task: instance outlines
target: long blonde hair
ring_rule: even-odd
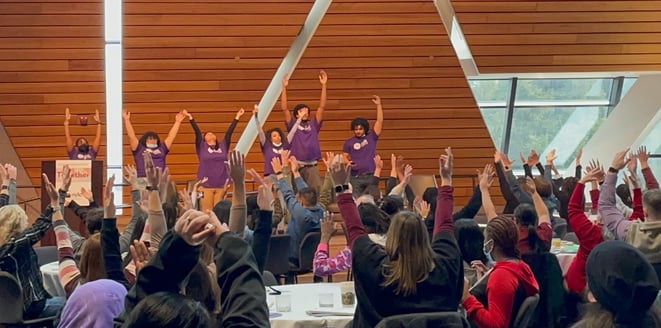
[[[427,230],[420,216],[410,211],[401,211],[392,217],[387,234],[385,249],[387,256],[386,262],[383,267],[383,272],[385,279],[381,286],[385,287],[395,285],[395,294],[406,296],[416,293],[416,287],[417,283],[426,280],[429,274],[434,268],[433,255],[433,251],[431,247]]]
[[[26,214],[24,210],[18,205],[6,205],[0,209],[0,245],[5,244],[12,236],[25,230],[28,226],[28,219]]]

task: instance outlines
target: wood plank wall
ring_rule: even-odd
[[[594,72],[621,71],[640,71],[661,70],[661,1],[498,1],[494,0],[480,1],[452,0],[457,17],[481,73]]]
[[[45,159],[67,159],[67,155],[62,124],[64,119],[64,108],[70,107],[72,114],[90,115],[89,122],[95,109],[99,109],[103,115],[105,102],[103,64],[103,4],[101,0],[77,0],[73,1],[51,0],[5,0],[0,3],[0,118],[33,184],[40,185],[41,161]],[[85,137],[92,142],[95,132],[94,125],[81,127],[75,116],[71,126],[72,138]],[[99,159],[103,159],[104,152]]]

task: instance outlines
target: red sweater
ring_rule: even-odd
[[[517,290],[521,283],[526,291],[526,297],[539,293],[539,286],[529,266],[524,261],[500,261],[495,264],[493,269],[488,278],[486,291],[488,306],[485,306],[479,302],[475,296],[469,296],[463,303],[463,307],[466,309],[469,320],[480,328],[504,328],[509,327]]]
[[[640,188],[634,188],[632,198],[633,211],[629,218],[630,221],[637,220],[645,221],[642,203],[642,192]],[[590,191],[590,197],[591,197],[593,213],[598,209],[598,202],[600,194],[600,190],[594,189]]]
[[[593,248],[603,241],[601,230],[601,226],[593,224],[583,212],[582,200],[584,192],[585,185],[581,183],[577,183],[568,204],[568,224],[575,233],[579,242],[579,249],[570,266],[565,276],[568,289],[573,292],[580,294],[583,292],[586,286],[586,265],[588,256]],[[591,193],[592,198],[594,193],[593,189]]]

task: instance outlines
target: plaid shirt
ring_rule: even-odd
[[[22,287],[24,302],[24,311],[25,313],[33,302],[44,300],[50,297],[44,288],[37,256],[33,248],[33,244],[38,243],[52,224],[52,209],[49,205],[31,227],[9,238],[7,242],[0,246],[0,270],[8,272],[14,276]]]

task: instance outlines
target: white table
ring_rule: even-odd
[[[302,284],[278,286],[272,286],[277,290],[281,291],[283,295],[291,295],[291,312],[276,312],[276,296],[269,294],[270,290],[267,287],[267,302],[271,315],[270,323],[272,328],[280,328],[303,327],[307,328],[322,327],[337,327],[339,328],[344,327],[353,319],[353,315],[341,316],[329,316],[317,317],[306,314],[306,310],[322,310],[319,305],[319,294],[326,293],[332,293],[334,297],[334,308],[324,308],[323,310],[340,311],[351,313],[355,313],[355,307],[348,308],[342,306],[339,283],[312,283],[308,284]]]
[[[559,253],[554,253],[561,267],[563,276],[566,275],[569,268],[572,262],[576,255],[576,253],[574,252],[557,252]]]
[[[45,264],[40,267],[41,272],[43,281],[43,285],[46,291],[52,296],[57,296],[66,297],[66,294],[62,285],[59,278],[59,262],[54,262]]]

